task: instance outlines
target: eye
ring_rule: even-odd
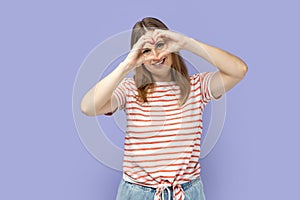
[[[163,42],[159,42],[158,44],[157,42],[156,48],[158,49],[162,49],[164,47],[164,43]]]
[[[148,55],[150,52],[150,50],[148,49],[144,49],[142,52],[143,55]]]

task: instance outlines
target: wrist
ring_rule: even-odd
[[[193,44],[193,38],[186,36],[184,36],[182,40],[182,49],[185,50],[189,50],[190,49],[192,44]]]
[[[119,71],[119,74],[120,72],[122,76],[126,76],[126,74],[127,74],[131,71],[131,67],[132,68],[128,62],[124,61],[123,61],[118,65],[119,66],[115,69]]]

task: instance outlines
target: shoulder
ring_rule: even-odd
[[[203,81],[203,79],[207,78],[213,75],[215,72],[207,71],[205,72],[201,72],[191,75],[190,78],[191,82],[196,82]]]
[[[123,79],[120,84],[126,88],[129,89],[136,89],[136,85],[134,80],[133,77],[127,77],[123,78]]]
[[[121,81],[120,83],[125,84],[131,84],[135,83],[134,79],[131,77],[124,77]]]
[[[210,73],[208,72],[200,72],[195,74],[194,74],[190,76],[190,81],[192,85],[193,85],[200,82],[202,78],[205,74]]]

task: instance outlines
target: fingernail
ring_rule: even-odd
[[[152,43],[150,44],[155,44],[155,40],[156,39],[152,38]]]

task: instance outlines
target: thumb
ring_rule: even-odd
[[[160,53],[158,56],[160,58],[164,57],[170,54],[171,52],[172,54],[172,52],[168,50],[165,50],[161,52]]]

